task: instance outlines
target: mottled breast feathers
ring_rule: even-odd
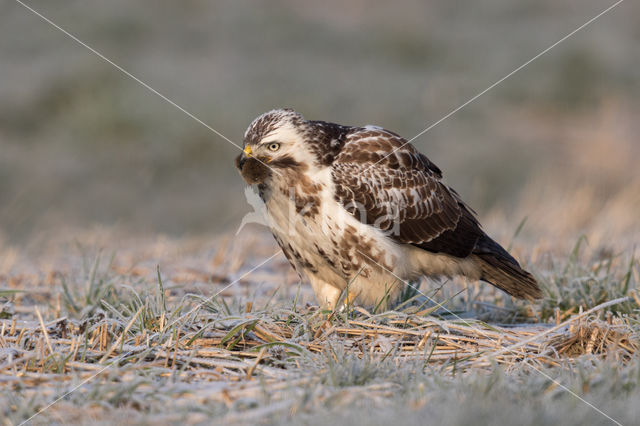
[[[384,129],[364,127],[355,129],[347,135],[345,143],[331,165],[336,200],[350,213],[362,222],[372,225],[385,232],[398,243],[411,244],[429,251],[446,253],[458,257],[466,257],[471,253],[483,232],[472,210],[464,204],[456,192],[443,183],[440,169],[401,137]]]

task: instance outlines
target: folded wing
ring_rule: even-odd
[[[359,128],[348,136],[345,144],[332,165],[336,199],[352,214],[361,221],[385,231],[391,238],[400,243],[410,244],[432,252],[440,252],[459,257],[466,257],[472,252],[480,237],[484,234],[472,210],[464,204],[456,192],[442,182],[442,174],[438,167],[397,134],[381,129]]]

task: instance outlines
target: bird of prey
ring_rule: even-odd
[[[376,126],[353,127],[320,121],[310,121],[291,109],[277,109],[262,114],[251,123],[244,135],[244,151],[236,160],[236,165],[245,181],[254,187],[265,204],[268,224],[277,242],[294,269],[310,282],[319,304],[324,308],[335,309],[344,299],[345,289],[350,303],[376,307],[382,301],[391,304],[402,294],[403,282],[418,280],[424,276],[432,278],[463,276],[473,280],[483,280],[515,297],[531,300],[542,298],[542,293],[535,279],[502,247],[483,231],[473,210],[464,203],[458,193],[443,183],[441,170],[407,141],[395,133]]]

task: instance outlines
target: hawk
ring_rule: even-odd
[[[402,293],[403,282],[416,280],[424,276],[432,278],[463,276],[473,280],[483,280],[515,297],[531,300],[542,298],[542,293],[536,281],[509,253],[482,230],[475,213],[452,188],[443,183],[441,170],[407,141],[395,133],[376,126],[353,127],[320,121],[309,121],[292,109],[277,109],[262,114],[251,123],[244,135],[244,151],[236,160],[236,165],[245,181],[254,187],[265,204],[268,224],[277,242],[294,269],[310,282],[319,304],[324,308],[335,309],[347,293],[350,300],[365,306],[393,303]]]

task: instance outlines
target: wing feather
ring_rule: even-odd
[[[335,187],[335,198],[352,214],[362,222],[378,227],[399,243],[411,244],[433,252],[442,252],[459,257],[469,256],[483,232],[472,210],[464,204],[456,192],[443,183],[440,169],[411,145],[398,135],[382,129],[357,128],[348,135],[342,149],[332,164],[332,175]]]

